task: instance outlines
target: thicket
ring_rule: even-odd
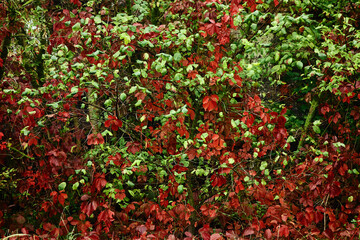
[[[0,6],[0,168],[0,236],[12,239],[227,239],[354,239],[359,237],[360,205],[360,79],[360,2],[352,0],[282,0],[208,0],[204,1],[182,0],[121,0],[117,1],[43,0],[5,0]]]

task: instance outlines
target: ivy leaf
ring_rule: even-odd
[[[178,62],[180,61],[182,57],[181,53],[177,52],[174,54],[174,59],[177,63]]]
[[[94,21],[96,24],[100,24],[101,22],[101,16],[97,15],[94,17]]]
[[[79,31],[81,29],[81,25],[80,22],[78,22],[72,26],[72,30],[75,31]]]
[[[65,183],[67,182],[63,182],[58,185],[58,189],[61,191],[65,189],[67,184]]]
[[[177,189],[179,194],[181,194],[184,190],[184,186],[183,185],[179,185]]]
[[[121,93],[120,96],[120,100],[123,101],[126,99],[127,95],[125,93]]]
[[[73,184],[72,188],[73,190],[77,190],[79,186],[79,182],[77,182]]]

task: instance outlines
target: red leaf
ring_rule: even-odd
[[[285,115],[287,111],[287,108],[283,108],[280,114],[281,115]]]
[[[335,115],[333,118],[333,122],[336,124],[341,117],[341,116],[337,111]]]
[[[96,134],[98,135],[92,134],[88,135],[87,140],[87,144],[90,145],[95,145],[102,144],[104,143],[104,139],[101,134],[101,133]]]
[[[215,33],[218,33],[218,28],[221,27],[221,23],[217,23],[213,20],[211,19],[209,24],[206,24],[205,27],[206,33],[211,36],[212,35]]]
[[[105,121],[105,127],[107,127],[111,126],[111,128],[113,131],[117,131],[119,127],[120,128],[121,128],[123,123],[122,122],[121,120],[117,119],[117,117],[109,115],[107,121]]]
[[[44,223],[42,227],[45,231],[49,231],[49,232],[53,230],[55,227],[55,226],[50,223],[46,222],[48,223]]]
[[[97,136],[97,144],[104,144],[104,139],[101,134],[102,133],[98,133]]]
[[[330,112],[330,109],[328,105],[327,104],[322,107],[321,108],[320,112],[324,115],[328,112]]]
[[[342,176],[344,176],[347,172],[348,168],[347,164],[343,164],[338,170],[339,174]]]
[[[89,136],[88,134],[87,140],[87,144],[90,145],[95,145],[96,143],[96,136],[94,134],[90,134]]]
[[[275,7],[279,5],[279,1],[278,0],[274,0]]]
[[[355,88],[358,89],[360,88],[360,81],[357,81],[355,84]]]
[[[225,23],[226,23],[230,20],[230,16],[226,14],[222,17],[222,22]]]
[[[245,188],[242,183],[241,181],[236,181],[235,192],[238,193],[243,190],[245,189]]]
[[[285,181],[285,185],[291,192],[295,190],[296,187],[294,183],[290,182],[287,181],[286,183]]]
[[[217,102],[219,101],[219,97],[216,95],[213,95],[209,96],[205,96],[203,100],[203,106],[206,111],[218,110]]]
[[[114,220],[113,216],[115,215],[114,212],[109,209],[107,209],[103,211],[98,215],[97,221],[98,219],[98,222],[106,222],[104,223],[108,226],[110,223],[110,222],[114,221]]]
[[[286,122],[286,118],[283,116],[279,116],[277,120],[277,126],[283,128],[284,127]]]
[[[219,233],[215,233],[211,235],[210,240],[214,240],[223,239],[223,238]]]
[[[199,232],[201,236],[204,240],[210,240],[210,235],[211,237],[210,233],[212,232],[212,230],[209,225],[210,224],[206,224],[201,228],[200,227]]]
[[[285,213],[281,215],[281,217],[282,221],[286,222],[288,218],[287,214]]]
[[[124,188],[123,190],[120,190],[116,189],[117,194],[116,192],[115,197],[115,198],[121,200],[123,200],[126,196]]]
[[[43,209],[45,212],[49,212],[48,211],[52,204],[49,202],[44,202],[43,204],[42,202],[41,209]]]
[[[107,165],[111,162],[109,161],[113,161],[113,162],[116,166],[120,166],[123,163],[121,155],[118,153],[117,152],[114,156],[110,156],[109,155],[108,160],[106,164]]]
[[[35,137],[31,138],[28,142],[28,146],[35,145],[35,147],[38,143],[37,139],[35,138],[37,137]]]
[[[334,235],[332,231],[331,231],[328,227],[323,233],[324,236],[329,239],[333,239],[334,237]]]
[[[261,103],[261,98],[257,95],[255,95],[254,98],[255,103],[258,105],[262,104]]]
[[[81,5],[81,4],[80,0],[70,0],[70,2],[78,6],[79,8]]]
[[[139,142],[129,142],[126,144],[127,150],[130,154],[131,153],[135,154],[136,152],[140,151],[142,147]]]
[[[289,235],[289,230],[287,226],[285,225],[281,225],[279,232],[280,237],[281,236],[288,237]]]
[[[270,229],[266,229],[265,232],[265,238],[267,239],[271,239],[272,237],[272,233]]]
[[[243,234],[243,236],[253,235],[255,233],[253,229],[252,228],[249,228],[245,229],[245,230]]]
[[[54,191],[50,193],[51,194],[49,195],[53,197],[53,203],[56,204],[57,203],[57,199],[58,193],[55,191]]]
[[[105,174],[99,175],[101,174],[97,174],[97,176],[94,181],[94,185],[93,186],[100,192],[103,187],[105,187],[105,186],[107,182],[105,178]]]
[[[66,193],[62,192],[60,192],[60,194],[58,196],[58,200],[61,205],[64,205],[65,201],[65,199],[69,198],[68,197]]]
[[[139,225],[141,226],[137,226],[136,228],[137,232],[138,230],[140,234],[142,234],[146,232],[147,231],[147,227],[144,225]]]
[[[85,194],[86,195],[81,196],[81,200],[84,201],[85,201],[91,198],[89,195]]]
[[[175,235],[172,234],[168,236],[167,240],[176,240],[176,239]]]
[[[213,174],[211,177],[211,182],[212,180],[211,185],[214,187],[218,186],[220,187],[226,183],[226,179],[225,177],[221,175]]]
[[[81,212],[87,214],[85,215],[89,216],[96,210],[98,205],[96,201],[95,200],[88,203],[86,202],[83,202],[81,205]]]
[[[256,10],[257,4],[262,3],[262,2],[261,0],[255,1],[257,0],[245,0],[246,3],[247,1],[247,6],[250,7],[250,11],[253,12]]]

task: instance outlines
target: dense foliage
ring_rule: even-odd
[[[352,0],[205,0],[121,0],[117,1],[43,0],[5,0],[0,6],[0,168],[0,236],[15,239],[239,239],[325,239],[358,238],[360,233],[360,32],[360,2]]]

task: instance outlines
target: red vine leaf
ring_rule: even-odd
[[[96,134],[98,135],[92,134],[88,135],[87,140],[87,144],[90,145],[95,145],[104,144],[104,139],[101,134],[101,133]]]
[[[206,111],[218,110],[217,102],[219,101],[219,97],[216,95],[210,95],[212,96],[208,96],[204,97],[203,102],[203,106]]]
[[[119,127],[120,128],[121,128],[123,123],[122,122],[121,120],[117,119],[117,117],[109,115],[107,121],[105,121],[105,127],[107,127],[111,126],[111,128],[113,131],[117,131]]]

